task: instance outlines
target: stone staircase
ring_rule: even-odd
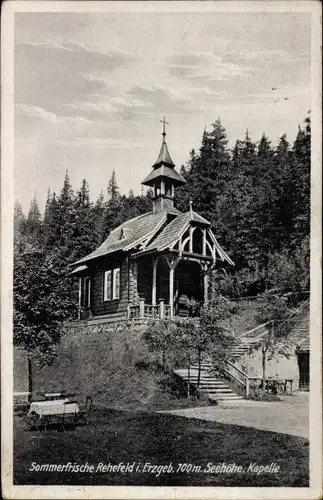
[[[232,390],[228,382],[224,379],[217,377],[211,373],[212,367],[211,362],[203,361],[201,365],[201,369],[200,384],[199,388],[200,392],[206,393],[210,402],[214,404],[223,404],[241,402],[244,398]],[[190,382],[193,387],[197,387],[198,371],[198,365],[193,363],[190,367]],[[187,383],[188,377],[188,370],[186,369],[178,369],[173,372],[180,377]]]
[[[230,384],[226,379],[217,377],[212,374],[212,363],[204,359],[201,365],[200,387],[200,391],[207,394],[210,402],[215,404],[226,405],[229,403],[240,403],[245,400],[244,397],[236,393],[230,386]],[[260,342],[262,337],[267,334],[267,324],[263,324],[237,337],[238,344],[232,351],[230,355],[231,365],[250,350],[254,346]],[[295,312],[291,318],[291,321],[295,321],[295,325],[290,334],[290,342],[296,346],[309,336],[309,300],[306,300]],[[198,365],[193,363],[190,367],[190,380],[192,387],[197,386],[198,372]],[[188,372],[187,368],[174,370],[175,374],[187,382],[188,378]]]

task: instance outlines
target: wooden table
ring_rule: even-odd
[[[41,417],[48,415],[59,415],[69,413],[78,413],[78,402],[71,402],[67,399],[61,399],[59,400],[55,400],[43,401],[35,402],[31,403],[28,415],[35,413]]]
[[[287,392],[287,384],[289,381],[290,387],[290,395],[292,395],[292,388],[294,380],[294,379],[273,378],[267,378],[265,379],[266,387],[266,391],[269,392],[270,384],[270,382],[272,382],[271,387],[276,387],[277,389],[277,393],[280,394],[286,394]]]
[[[79,404],[75,401],[71,401],[67,398],[63,399],[32,402],[27,416],[25,420],[28,425],[38,427],[43,424],[46,426],[49,423],[57,423],[64,424],[65,420],[74,423],[74,420],[79,411]]]

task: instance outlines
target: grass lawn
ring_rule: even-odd
[[[69,430],[49,429],[43,432],[27,430],[24,422],[18,417],[14,417],[14,484],[56,485],[112,485],[167,486],[308,486],[309,452],[308,440],[274,432],[267,432],[245,427],[185,418],[168,414],[102,409],[95,409],[91,415],[90,424]],[[77,463],[93,465],[95,470],[100,462],[105,464],[134,463],[134,472],[102,472],[86,473],[31,470],[33,461],[36,465]],[[242,472],[231,473],[227,472],[217,473],[205,472],[208,463],[216,465],[235,463],[243,468]],[[280,466],[280,473],[264,473],[259,475],[251,471],[247,472],[249,464],[269,465],[273,462]],[[148,462],[153,465],[172,465],[173,471],[160,473],[152,469],[144,471],[144,465]],[[200,471],[178,471],[179,464],[189,464],[201,467]]]

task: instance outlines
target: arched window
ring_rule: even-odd
[[[197,227],[194,232],[193,235],[193,253],[199,254],[203,254],[203,232],[201,228],[199,227]]]

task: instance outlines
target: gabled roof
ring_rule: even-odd
[[[165,227],[161,233],[145,248],[145,251],[155,250],[159,250],[168,246],[172,244],[179,236],[182,231],[188,226],[189,221],[188,212],[183,214],[179,215]]]
[[[86,269],[85,263],[118,251],[128,251],[134,249],[139,250],[138,255],[166,249],[171,247],[185,232],[192,223],[194,223],[207,228],[215,245],[217,252],[221,259],[226,261],[233,265],[235,265],[217,242],[210,228],[210,222],[192,210],[182,213],[174,208],[169,211],[165,211],[155,214],[151,212],[144,214],[125,222],[112,231],[106,240],[94,251],[88,255],[74,263],[73,266],[79,266],[72,272],[75,274]]]
[[[166,222],[169,212],[164,211],[160,213],[155,214],[151,212],[138,216],[122,224],[112,231],[105,241],[94,251],[85,257],[74,263],[74,266],[120,250],[127,251],[140,244],[150,237]],[[174,209],[173,217],[178,211]]]
[[[191,224],[193,222],[205,227],[209,232],[210,236],[214,243],[216,251],[222,261],[227,261],[229,264],[234,265],[234,263],[218,243],[210,228],[210,222],[205,219],[197,213],[191,210],[187,212],[179,215],[167,224],[157,236],[151,240],[151,241],[138,255],[157,251],[162,251],[171,248],[180,238],[184,234]]]
[[[189,211],[183,214],[178,215],[175,219],[170,222],[163,230],[145,249],[145,251],[155,250],[161,250],[168,247],[178,239],[183,231],[189,226],[190,221],[198,222],[209,227],[210,223],[208,221],[194,212]]]

